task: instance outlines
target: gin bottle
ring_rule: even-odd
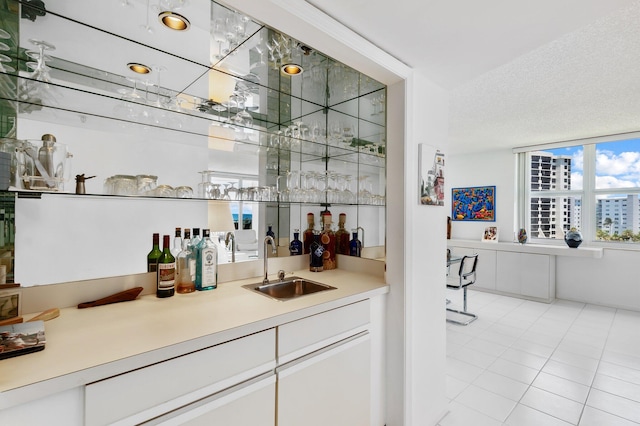
[[[217,288],[217,249],[215,244],[210,238],[210,229],[204,229],[202,239],[196,248],[196,275],[195,284],[196,290],[203,291]]]

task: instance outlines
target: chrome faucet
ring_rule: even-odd
[[[271,244],[272,248],[272,253],[275,254],[277,253],[276,246],[274,240],[271,236],[267,235],[264,239],[264,251],[263,255],[264,259],[264,275],[263,284],[267,284],[269,283],[268,276],[268,263],[267,248],[267,244]]]
[[[365,245],[365,241],[364,243],[365,237],[365,231],[363,227],[361,226],[360,226],[355,229],[360,230],[362,230],[362,234],[361,245],[363,248]]]
[[[230,262],[235,263],[236,246],[234,233],[230,231],[225,235],[225,243],[227,246],[231,240],[232,261]]]

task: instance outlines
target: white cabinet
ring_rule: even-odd
[[[501,292],[524,296],[528,298],[549,302],[555,298],[555,256],[512,252],[498,251],[497,259],[496,290]]]
[[[154,420],[143,424],[151,426],[155,425],[170,426],[177,425],[200,426],[222,425],[227,426],[274,426],[275,422],[276,387],[276,379],[273,373],[264,378],[258,378],[248,383],[244,383],[194,403]]]
[[[349,425],[369,425],[371,413],[371,343],[368,329],[370,318],[370,302],[366,300],[309,317],[278,327],[278,396],[277,400],[278,426]]]
[[[271,329],[143,368],[87,385],[85,389],[85,422],[87,426],[110,424],[128,425],[141,423],[183,407],[201,399],[208,397],[250,379],[275,370],[275,330]]]
[[[278,369],[278,426],[327,426],[347,426],[370,425],[370,383],[371,359],[369,334],[365,332],[352,340],[334,345],[326,350],[318,352]]]
[[[471,289],[481,290],[546,302],[551,302],[555,297],[555,274],[556,252],[565,255],[575,254],[559,248],[552,248],[529,245],[523,246],[518,244],[502,243],[485,243],[469,241],[457,240],[447,244],[453,256],[462,256],[478,253],[477,280]],[[450,275],[454,275],[458,272],[455,264],[450,267]],[[548,250],[551,254],[546,254],[543,250]],[[532,254],[531,251],[540,251]]]
[[[79,426],[83,425],[83,387],[79,386],[68,390],[46,396],[42,398],[8,408],[0,409],[0,425],[46,425],[60,423],[63,419],[64,426]]]

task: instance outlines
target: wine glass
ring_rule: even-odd
[[[238,188],[235,187],[235,182],[230,182],[228,187],[224,190],[228,196],[230,200],[237,200],[238,198]]]
[[[140,25],[140,28],[144,30],[149,34],[153,34],[154,30],[150,25],[149,17],[151,8],[150,5],[150,0],[147,0],[146,5],[146,21],[144,25]]]
[[[220,189],[221,184],[216,183],[212,183],[210,184],[209,193],[209,197],[207,198],[214,199],[221,199],[222,195]]]
[[[359,204],[372,204],[372,185],[368,175],[364,175],[359,177],[359,185],[358,200]]]

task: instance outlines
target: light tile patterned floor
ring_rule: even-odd
[[[597,426],[640,425],[640,312],[629,311],[560,300],[547,304],[469,290],[468,310],[478,315],[479,319],[467,326],[447,323],[447,393],[450,413],[440,421],[439,426],[547,426],[562,425]],[[452,301],[449,307],[461,310],[462,292],[449,290],[446,297]]]

